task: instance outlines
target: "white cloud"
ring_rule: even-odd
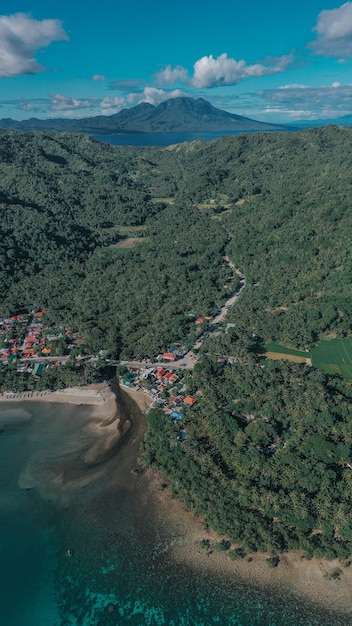
[[[238,61],[228,57],[226,53],[222,53],[218,58],[214,58],[212,55],[203,57],[194,63],[194,74],[191,82],[194,87],[199,88],[209,88],[224,85],[234,85],[245,78],[266,76],[284,71],[289,63],[291,63],[293,59],[292,55],[283,56],[278,58],[274,64],[259,64],[247,65],[246,61],[242,60]]]
[[[81,99],[70,97],[65,96],[60,94],[48,94],[51,99],[51,104],[50,109],[53,111],[73,111],[81,109],[85,109],[89,108],[96,107],[97,103],[97,99]]]
[[[34,74],[45,70],[46,68],[38,63],[34,56],[36,51],[47,46],[54,41],[67,40],[68,37],[63,29],[60,21],[55,19],[46,19],[41,21],[35,20],[23,13],[19,13],[7,16],[0,16],[0,77],[11,77],[23,74]]]
[[[329,57],[352,57],[352,2],[347,2],[337,8],[330,10],[324,10],[318,15],[317,24],[313,29],[317,34],[317,39],[309,44],[309,47],[314,50],[317,54]]]
[[[307,86],[302,84],[287,84],[285,85],[279,86],[278,89],[303,89],[307,88]]]
[[[293,119],[330,119],[341,117],[352,113],[351,101],[352,97],[352,84],[342,85],[337,82],[335,82],[330,85],[317,87],[308,87],[292,85],[275,89],[263,90],[257,93],[262,103],[263,109],[263,113]]]
[[[169,65],[155,76],[158,84],[174,84],[178,82],[182,82],[191,86],[197,89],[210,88],[218,86],[231,85],[235,85],[244,78],[253,77],[258,77],[283,72],[293,59],[293,55],[286,55],[275,59],[271,59],[266,63],[261,63],[248,65],[245,60],[241,60],[237,61],[224,53],[216,58],[211,55],[202,57],[194,63],[193,70],[193,76],[189,77],[187,70],[181,66],[176,66],[174,69]]]
[[[178,82],[187,83],[188,81],[188,74],[187,69],[179,65],[174,68],[171,67],[171,65],[167,65],[165,68],[156,74],[156,80],[157,84],[162,85],[172,85]]]
[[[98,82],[105,82],[105,76],[100,74],[95,74],[92,76],[92,80]]]
[[[153,87],[145,87],[144,91],[132,93],[125,96],[109,97],[104,98],[101,104],[104,114],[111,114],[113,110],[117,111],[125,107],[132,106],[145,102],[156,105],[168,99],[183,96],[190,95],[178,89],[171,91],[167,91]]]

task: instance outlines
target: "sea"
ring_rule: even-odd
[[[138,460],[143,416],[132,413],[133,427],[110,457],[96,465],[87,465],[84,460],[85,452],[94,441],[90,425],[95,419],[88,407],[48,403],[0,403],[0,556],[0,623],[6,626],[163,626],[208,626],[212,625],[263,626],[346,626],[349,617],[327,613],[290,595],[254,586],[210,568],[202,568],[173,558],[173,548],[184,541],[184,527],[161,513],[156,500],[150,496]]]
[[[97,140],[115,145],[126,146],[144,147],[153,146],[164,147],[185,142],[189,142],[198,140],[208,142],[224,136],[235,136],[241,134],[251,134],[258,131],[224,131],[222,132],[204,132],[162,133],[128,134],[102,134],[104,135],[96,134],[91,135]],[[288,127],[284,132],[294,132],[301,129]],[[277,131],[264,131],[267,132],[279,132]]]

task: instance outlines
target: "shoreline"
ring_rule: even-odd
[[[183,501],[170,493],[170,487],[160,488],[169,482],[162,474],[150,468],[144,468],[139,476],[144,491],[154,504],[156,515],[163,523],[167,522],[173,530],[173,538],[168,547],[169,555],[173,562],[218,575],[241,581],[244,585],[261,588],[273,594],[287,593],[292,597],[326,611],[335,613],[348,619],[352,614],[352,567],[346,568],[337,560],[330,561],[313,558],[309,560],[303,557],[303,551],[290,552],[280,555],[278,567],[270,568],[265,560],[271,555],[261,553],[249,554],[242,560],[231,560],[227,553],[216,550],[215,545],[224,538],[206,527],[202,520],[194,512],[186,510]],[[115,380],[110,387],[105,384],[93,385],[83,388],[70,388],[37,396],[8,398],[1,394],[0,401],[9,406],[11,402],[28,402],[63,403],[88,406],[90,410],[89,430],[96,441],[88,449],[83,460],[86,469],[90,472],[121,445],[126,447],[132,445],[131,452],[138,458],[137,444],[145,429],[145,413],[153,402],[143,391],[119,387]],[[199,544],[204,539],[210,540],[211,553]],[[85,484],[84,475],[74,487]],[[127,446],[123,442],[128,431],[131,435],[127,440]]]
[[[0,402],[26,402],[30,401],[39,402],[49,402],[75,404],[95,405],[99,405],[116,396],[109,386],[103,383],[92,384],[82,387],[71,387],[65,388],[55,391],[46,390],[40,391],[8,392],[2,392],[0,395]]]
[[[310,559],[304,558],[303,551],[292,551],[279,555],[280,561],[277,567],[270,568],[266,560],[272,555],[268,553],[255,553],[246,555],[244,559],[232,560],[225,551],[218,551],[215,546],[218,542],[227,538],[219,535],[211,529],[206,528],[202,520],[194,512],[186,510],[183,501],[171,494],[169,486],[165,489],[160,488],[161,484],[169,483],[162,474],[152,468],[145,468],[144,478],[148,492],[155,503],[157,513],[163,521],[168,520],[174,527],[179,539],[170,546],[170,556],[175,563],[187,565],[193,568],[237,580],[245,585],[260,588],[274,595],[288,594],[293,598],[311,605],[319,609],[348,619],[352,614],[352,566],[346,569],[338,559],[330,561],[314,558]],[[203,539],[209,540],[211,547],[210,551],[200,545]]]

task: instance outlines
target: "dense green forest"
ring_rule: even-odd
[[[322,337],[351,335],[352,269],[351,176],[352,128],[329,127],[290,133],[262,133],[172,146],[166,149],[113,147],[76,133],[0,131],[0,315],[6,315],[46,307],[49,322],[62,321],[85,337],[80,351],[93,354],[102,349],[117,357],[151,357],[179,338],[192,345],[196,336],[194,318],[186,314],[191,308],[198,316],[213,315],[229,296],[231,270],[222,261],[227,254],[247,278],[239,302],[227,313],[235,327],[204,342],[201,362],[187,382],[189,393],[198,393],[199,402],[185,414],[186,440],[176,441],[178,426],[156,409],[149,413],[144,460],[161,469],[171,479],[174,490],[212,526],[249,551],[264,549],[276,554],[284,549],[304,548],[308,555],[348,558],[352,553],[351,493],[352,471],[351,383],[294,363],[259,361],[260,347],[267,341],[280,341],[293,348],[310,348]],[[232,363],[219,364],[213,354],[232,356]],[[14,376],[10,367],[3,376]]]
[[[143,356],[163,350],[169,341],[186,337],[192,330],[192,323],[185,313],[191,308],[203,315],[218,306],[225,297],[224,283],[229,271],[220,266],[227,235],[223,225],[214,223],[193,204],[171,206],[152,197],[149,182],[139,175],[139,167],[145,160],[144,152],[128,148],[118,149],[98,142],[84,135],[65,133],[27,133],[3,131],[0,135],[0,269],[1,313],[7,315],[44,306],[49,309],[49,319],[63,320],[86,337],[85,349],[88,353],[106,349],[114,356]],[[126,235],[136,234],[141,245],[135,247],[119,248],[118,243],[126,239]]]
[[[0,131],[0,262],[1,314],[42,305],[84,330],[92,350],[104,340],[115,353],[142,355],[165,347],[170,338],[185,336],[192,328],[184,314],[190,307],[203,315],[223,301],[225,272],[219,265],[224,248],[245,275],[248,283],[238,308],[231,313],[243,329],[249,329],[268,340],[280,340],[300,349],[313,344],[321,334],[347,335],[351,328],[350,305],[352,284],[350,199],[351,195],[351,129],[332,126],[293,133],[263,133],[223,138],[209,143],[195,142],[163,149],[108,146],[78,133]],[[133,248],[114,247],[126,236],[139,237],[141,244]]]
[[[158,409],[152,409],[147,416],[148,430],[145,445],[145,461],[160,469],[172,480],[173,491],[183,498],[187,506],[202,515],[207,524],[229,538],[234,544],[241,545],[247,553],[260,550],[276,554],[288,549],[304,549],[309,556],[347,559],[352,553],[352,529],[351,506],[352,471],[347,464],[352,461],[352,427],[351,423],[352,389],[350,384],[337,377],[328,379],[324,374],[296,364],[266,361],[263,368],[253,364],[219,365],[214,358],[206,358],[195,369],[195,375],[190,382],[191,388],[201,390],[201,399],[189,412],[183,426],[187,434],[185,441],[177,442],[179,428]]]

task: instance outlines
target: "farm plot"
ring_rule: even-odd
[[[324,371],[330,374],[338,374],[347,379],[352,379],[352,337],[344,339],[321,340],[317,346],[311,350],[311,355],[313,367]]]

